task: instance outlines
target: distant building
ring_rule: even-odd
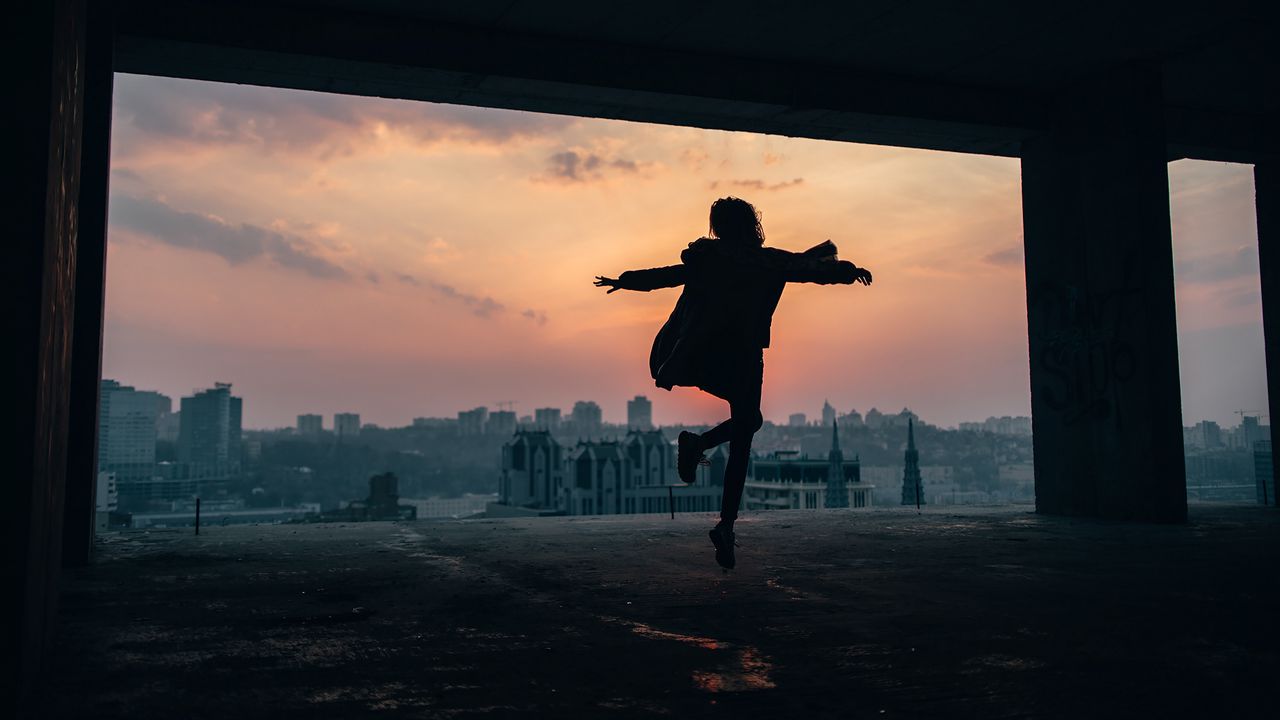
[[[194,464],[225,467],[237,471],[240,463],[241,439],[242,399],[231,395],[231,383],[216,383],[213,388],[196,392],[193,396],[181,398],[181,420],[177,453],[179,461]]]
[[[1203,420],[1193,426],[1191,434],[1191,447],[1207,449],[1223,447],[1221,427],[1215,421]],[[1246,418],[1256,422],[1256,418]]]
[[[1257,417],[1243,415],[1237,432],[1240,437],[1240,441],[1244,448],[1249,449],[1253,449],[1258,442],[1264,442],[1269,441],[1270,433],[1270,429],[1269,425],[1262,425]]]
[[[563,485],[564,463],[564,452],[562,447],[547,430],[517,431],[512,441],[503,446],[497,503],[507,506],[555,511],[561,510],[561,492]]]
[[[361,430],[361,422],[359,413],[338,413],[334,415],[334,431],[335,435],[339,441],[344,439],[358,437]]]
[[[510,436],[516,431],[517,425],[517,419],[515,411],[503,410],[498,410],[490,413],[484,429],[485,434],[505,436]]]
[[[571,421],[573,425],[573,432],[586,437],[593,437],[600,434],[603,424],[602,411],[599,405],[592,401],[579,401],[574,404],[571,414]]]
[[[817,509],[827,507],[844,507],[865,508],[872,506],[874,487],[862,481],[859,457],[845,461],[833,425],[832,447],[826,459],[809,458],[792,451],[781,451],[762,458],[753,458],[744,493],[744,505],[747,510],[803,509]]]
[[[518,431],[510,444],[504,445],[498,499],[485,512],[490,517],[529,516],[554,514],[583,515],[669,512],[673,501],[675,511],[711,511],[719,507],[720,488],[710,483],[710,476],[703,472],[691,487],[675,481],[674,447],[661,431],[629,431],[623,441],[581,441],[571,450],[564,449],[547,430]]]
[[[463,436],[478,435],[482,434],[488,417],[488,409],[484,407],[478,407],[471,410],[459,412],[457,418],[457,426],[458,434]]]
[[[840,424],[848,428],[860,428],[865,424],[862,415],[855,409],[840,417],[839,420]]]
[[[1274,467],[1274,459],[1272,451],[1272,442],[1265,440],[1257,440],[1253,446],[1254,473],[1257,490],[1257,499],[1260,504],[1275,506],[1280,504],[1277,500]]]
[[[908,441],[907,448],[904,454],[904,465],[902,499],[901,504],[906,505],[925,505],[923,486],[919,465],[919,455],[914,442],[914,422],[908,421]]]
[[[794,413],[788,416],[788,427],[805,427],[807,424],[807,417],[805,413]]]
[[[449,518],[463,518],[483,514],[489,504],[497,502],[499,496],[495,493],[489,494],[466,494],[460,497],[452,497],[446,498],[434,497],[422,499],[400,499],[401,504],[413,506],[416,510],[416,518],[420,520],[424,519]]]
[[[97,475],[97,479],[95,495],[95,527],[97,531],[103,531],[109,528],[111,514],[118,510],[118,490],[115,473],[99,471]]]
[[[98,473],[110,473],[116,486],[128,503],[135,497],[145,497],[149,494],[147,486],[154,476],[159,404],[156,399],[157,394],[139,390],[105,378],[100,384],[99,407]]]
[[[822,421],[822,425],[824,428],[834,425],[837,421],[837,414],[835,409],[828,401],[824,400],[824,402],[821,413]]]
[[[536,408],[534,415],[534,423],[535,429],[544,430],[551,432],[556,432],[560,429],[561,419],[561,408]]]
[[[317,414],[303,414],[297,416],[297,423],[296,428],[299,435],[308,436],[316,436],[320,435],[323,429],[323,419],[321,415]]]
[[[1032,422],[1030,417],[1022,416],[1008,416],[996,417],[992,416],[981,422],[963,422],[959,423],[958,429],[962,431],[985,432],[1002,435],[1030,436],[1032,432]]]
[[[157,419],[157,441],[161,441],[176,444],[179,438],[181,421],[181,412],[170,412],[160,415]]]
[[[350,522],[400,520],[414,520],[417,516],[416,507],[410,504],[401,504],[398,493],[398,478],[394,473],[388,472],[372,476],[369,480],[369,495],[366,499],[349,501],[346,506],[334,511],[308,514],[305,519],[309,522]]]
[[[654,428],[652,417],[652,403],[645,396],[637,395],[634,399],[627,401],[627,424],[630,429],[646,431]]]
[[[708,484],[709,476],[701,475],[693,485],[686,486],[675,478],[674,447],[661,431],[633,431],[622,441],[580,442],[567,456],[565,478],[566,488],[563,506],[566,513],[572,515],[635,514],[671,512],[710,512],[719,508],[721,488]]]

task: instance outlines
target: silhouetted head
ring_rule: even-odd
[[[747,201],[734,197],[727,197],[716,200],[710,207],[710,232],[712,237],[756,247],[763,245],[765,238],[761,223],[760,213]]]

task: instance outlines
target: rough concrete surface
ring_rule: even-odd
[[[63,590],[58,648],[29,716],[59,718],[348,717],[789,717],[1273,717],[1277,694],[1280,515],[1270,508],[1194,506],[1188,525],[1117,524],[1037,516],[1025,508],[965,510],[784,511],[752,515],[739,522],[739,569],[725,574],[713,562],[706,514],[432,522],[214,527],[106,535],[91,567],[69,573]]]

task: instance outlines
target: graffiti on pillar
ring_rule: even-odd
[[[1069,426],[1085,420],[1110,422],[1118,428],[1122,423],[1119,394],[1122,385],[1137,374],[1137,359],[1132,341],[1140,300],[1140,290],[1128,289],[1106,292],[1087,291],[1075,286],[1054,283],[1041,286],[1031,293],[1029,307],[1033,316],[1030,320],[1032,360],[1038,370],[1033,376],[1037,396]]]

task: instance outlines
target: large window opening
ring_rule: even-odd
[[[1266,378],[1253,169],[1247,165],[1184,160],[1170,164],[1172,230],[1175,255],[1175,273],[1188,499],[1190,503],[1276,503],[1269,478],[1270,452]]]
[[[590,283],[595,275],[676,263],[685,244],[706,233],[708,204],[725,195],[743,196],[760,208],[769,244],[798,251],[830,238],[847,258],[876,273],[873,287],[792,285],[775,316],[772,348],[766,352],[764,411],[768,422],[755,443],[756,454],[826,464],[837,422],[842,450],[874,506],[901,504],[908,422],[913,420],[925,501],[931,505],[1033,501],[1018,161],[1010,159],[118,74],[115,99],[104,366],[101,480],[118,494],[113,524],[189,525],[200,496],[206,523],[269,522],[412,506],[419,517],[467,515],[518,491],[524,510],[600,509],[590,489],[577,489],[567,463],[580,461],[579,441],[627,443],[628,431],[660,427],[669,442],[683,426],[706,426],[727,416],[725,404],[691,389],[657,390],[648,375],[648,347],[679,291],[606,295]],[[562,451],[511,447],[516,430],[547,429]],[[678,506],[715,511],[720,485],[709,477]],[[625,506],[667,513],[668,493],[638,487]],[[650,487],[674,480],[674,468],[637,470]],[[778,505],[765,490],[747,491],[761,509]]]

